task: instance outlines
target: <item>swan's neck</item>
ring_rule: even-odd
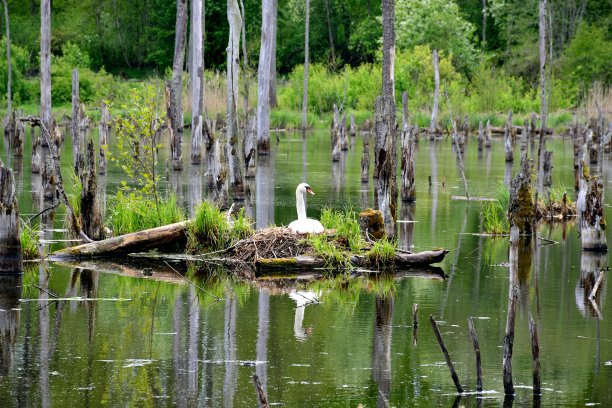
[[[304,193],[300,192],[301,191],[296,191],[296,206],[297,208],[298,220],[304,220],[307,218],[306,215],[306,211]]]

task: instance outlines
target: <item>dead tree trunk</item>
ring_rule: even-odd
[[[513,162],[513,147],[511,134],[512,124],[512,110],[510,110],[508,114],[508,120],[504,128],[504,136],[505,154],[505,158],[506,162]]]
[[[14,115],[15,129],[13,139],[13,153],[14,157],[23,157],[23,148],[25,137],[25,131],[24,126],[17,116],[22,114],[20,113],[18,114],[13,111]]]
[[[191,5],[191,67],[190,71],[191,81],[192,107],[192,143],[191,160],[192,164],[200,164],[202,157],[202,149],[203,95],[203,65],[202,50],[203,46],[202,33],[202,0],[192,0]]]
[[[305,31],[304,72],[303,96],[302,105],[302,130],[304,131],[308,128],[307,117],[308,95],[309,63],[309,28],[310,4],[310,0],[306,0],[305,15]]]
[[[414,174],[414,159],[415,155],[414,148],[414,142],[412,134],[413,130],[405,121],[401,137],[402,148],[401,155],[401,169],[402,175],[401,198],[403,202],[413,202],[416,200],[416,196]]]
[[[383,38],[383,43],[382,78],[382,95],[391,99],[393,103],[395,107],[394,67],[395,59],[395,17],[394,6],[395,4],[393,0],[382,0],[382,16]],[[395,114],[393,114],[393,119],[395,119]]]
[[[256,134],[257,130],[256,117],[250,114],[247,119],[247,125],[244,144],[245,178],[255,178],[256,172]]]
[[[12,110],[12,68],[11,64],[10,39],[10,30],[8,8],[7,1],[3,0],[5,18],[6,34],[6,41],[7,63],[7,112],[9,115]]]
[[[342,117],[340,121],[340,146],[341,150],[346,151],[349,149],[349,141],[346,123],[346,112]]]
[[[355,123],[355,119],[353,113],[351,113],[349,117],[350,119],[349,135],[352,137],[355,137],[357,132],[357,127]]]
[[[478,139],[478,151],[482,151],[483,149],[485,136],[484,135],[484,131],[482,121],[479,122]]]
[[[520,150],[522,154],[526,152],[527,150],[529,139],[530,138],[529,133],[529,127],[527,119],[525,119],[524,122],[523,127],[521,131],[520,146]]]
[[[83,230],[87,236],[94,240],[98,240],[102,238],[102,230],[99,203],[97,196],[97,178],[95,162],[95,152],[93,142],[91,139],[87,145],[86,160],[86,166],[80,177],[82,187],[80,200],[81,204],[81,219]]]
[[[377,186],[378,208],[382,212],[385,225],[385,229],[388,236],[394,237],[397,202],[396,161],[395,138],[396,127],[395,122],[395,104],[391,97],[383,96],[376,99],[376,133],[377,143],[380,147],[377,153],[377,160],[375,173],[378,174]]]
[[[41,37],[40,64],[41,98],[41,119],[44,125],[48,129],[52,129],[51,110],[51,43],[51,0],[41,0]],[[43,137],[42,142],[42,146],[47,146],[47,141]]]
[[[545,151],[543,154],[543,163],[542,167],[543,171],[542,178],[543,176],[543,185],[549,187],[552,185],[552,171],[553,167],[552,163],[552,159],[553,151]]]
[[[4,166],[0,159],[0,274],[20,274],[23,268],[20,235],[20,223],[14,176],[12,170]]]
[[[508,215],[511,226],[516,226],[521,234],[526,235],[531,235],[532,231],[534,211],[533,186],[532,178],[533,172],[533,162],[524,155],[521,160],[521,167],[519,172],[511,182],[510,187],[510,191]]]
[[[273,4],[275,0],[263,0],[262,5],[262,17],[261,42],[259,58],[258,75],[258,93],[257,116],[257,147],[259,154],[268,155],[270,151],[270,142],[269,138],[270,128],[270,74],[274,50],[273,45],[273,31],[272,26],[275,20],[273,16],[274,9]]]
[[[187,0],[177,0],[177,11],[175,27],[175,38],[174,53],[172,71],[172,80],[170,84],[166,84],[166,94],[167,114],[169,122],[168,127],[170,132],[171,153],[172,169],[179,171],[183,169],[182,154],[183,115],[182,100],[182,77],[184,61],[188,9]],[[170,87],[170,92],[167,88]]]
[[[103,99],[101,106],[101,117],[99,127],[99,137],[100,141],[99,160],[99,164],[98,168],[99,174],[106,174],[107,169],[107,165],[106,154],[107,152],[111,129],[111,118],[109,110],[107,103]]]
[[[79,175],[83,169],[84,162],[83,151],[83,147],[80,143],[81,139],[80,129],[81,115],[80,105],[79,86],[79,78],[78,69],[72,69],[72,106],[71,129],[73,156],[73,166],[75,174]]]
[[[369,182],[370,158],[369,139],[369,135],[363,135],[363,152],[361,162],[361,183],[365,183]]]
[[[433,49],[433,54],[434,80],[434,97],[429,131],[430,135],[430,140],[438,134],[438,109],[439,103],[440,83],[440,79],[438,63],[438,53],[437,49]]]
[[[56,193],[56,182],[52,160],[48,155],[47,159],[43,166],[41,176],[43,192],[43,199],[48,201],[52,201],[55,197]]]
[[[248,67],[248,59],[246,43],[246,20],[244,4],[243,0],[240,0],[240,11],[242,16],[241,23],[241,39],[242,45],[243,67],[243,77],[244,93],[243,106],[245,122],[244,127],[246,131],[248,117],[249,113],[249,91],[250,73]]]
[[[503,364],[503,379],[504,391],[506,396],[512,396],[514,393],[512,374],[512,361],[515,323],[516,303],[518,296],[518,277],[519,247],[519,228],[513,224],[510,231],[509,276],[509,297],[506,327],[504,341]]]
[[[489,148],[491,147],[492,139],[492,128],[490,122],[490,120],[487,120],[485,135],[485,140],[484,145]]]
[[[547,106],[546,64],[547,51],[546,48],[546,27],[547,0],[539,0],[539,45],[540,79],[541,106],[540,115],[541,123],[540,140],[543,139],[547,124],[548,107]]]
[[[35,174],[39,174],[42,169],[42,158],[40,153],[41,147],[40,137],[36,137],[33,144],[32,151],[31,168],[31,172]]]
[[[227,51],[227,123],[226,127],[227,143],[227,154],[229,173],[229,181],[233,191],[234,199],[244,199],[244,189],[240,159],[241,133],[238,128],[237,112],[238,100],[239,59],[240,51],[239,47],[240,41],[240,35],[242,24],[242,18],[237,0],[227,0],[227,12],[230,29],[229,34],[229,39]]]
[[[334,103],[333,108],[334,112],[333,114],[331,126],[331,136],[332,158],[332,162],[337,162],[340,160],[341,140],[341,131],[340,126],[339,113],[336,105]]]
[[[588,170],[583,169],[584,175],[580,181],[580,189],[577,202],[577,209],[580,216],[580,225],[582,249],[590,251],[607,251],[606,230],[606,226],[604,214],[604,189],[602,181],[595,177],[590,178],[588,174]]]
[[[270,69],[269,90],[269,106],[274,109],[277,105],[277,90],[276,57],[277,39],[277,35],[278,5],[278,0],[272,0],[272,5],[271,38],[271,44],[272,48]]]

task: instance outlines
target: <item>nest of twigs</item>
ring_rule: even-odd
[[[252,236],[237,242],[229,253],[232,258],[241,261],[249,263],[255,263],[258,259],[267,258],[282,258],[295,257],[308,251],[309,247],[307,243],[298,235],[288,228],[280,227],[273,227],[256,231]]]

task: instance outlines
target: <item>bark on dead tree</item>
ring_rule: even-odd
[[[401,153],[401,169],[402,175],[401,196],[402,202],[412,202],[416,200],[416,193],[414,175],[414,160],[415,154],[414,150],[413,129],[404,122],[405,127],[402,132],[401,139],[402,148]]]
[[[492,135],[492,128],[490,122],[490,120],[487,120],[485,135],[485,140],[484,145],[489,148],[491,147]]]
[[[245,177],[250,179],[255,178],[256,172],[256,134],[257,130],[256,117],[253,115],[249,115],[247,119],[247,125],[244,144]]]
[[[99,174],[106,174],[107,168],[107,164],[106,155],[110,138],[111,128],[111,118],[109,110],[108,105],[104,99],[101,104],[101,117],[99,125],[99,140],[100,144],[99,155],[99,163],[98,170]]]
[[[192,107],[192,138],[191,161],[194,164],[200,164],[202,157],[202,149],[203,95],[203,65],[202,50],[203,46],[202,33],[202,0],[192,0],[191,5],[191,34],[190,38],[191,44],[191,65],[190,69],[191,83]]]
[[[478,139],[478,151],[482,151],[483,149],[485,136],[484,135],[484,131],[482,121],[479,122]]]
[[[81,145],[81,129],[80,131],[81,115],[79,89],[79,78],[78,69],[72,69],[72,106],[71,129],[73,156],[73,166],[75,174],[79,175],[83,169],[82,165],[84,164],[83,149],[85,147]]]
[[[54,173],[54,170],[51,158],[47,156],[47,160],[44,164],[44,166],[42,169],[41,177],[43,190],[43,196],[44,200],[48,200],[53,201],[55,197],[56,191],[56,181]]]
[[[51,0],[41,0],[41,34],[40,67],[41,95],[41,120],[47,129],[52,129],[51,112],[51,36]],[[42,146],[47,146],[47,139],[41,139]]]
[[[5,167],[0,159],[0,274],[17,274],[21,273],[23,268],[20,235],[20,223],[14,176],[12,170]]]
[[[7,64],[7,111],[9,115],[12,110],[12,71],[11,60],[10,43],[11,45],[10,36],[10,30],[8,8],[6,0],[3,0],[5,18],[6,36],[6,42]]]
[[[239,46],[242,23],[242,18],[237,0],[227,0],[227,12],[230,29],[227,51],[227,124],[226,132],[227,140],[227,154],[229,174],[229,181],[233,191],[234,199],[244,199],[244,190],[242,173],[240,159],[241,133],[238,127],[237,111],[239,94],[238,93],[239,66],[240,52]]]
[[[263,0],[262,5],[261,43],[260,48],[258,72],[258,92],[257,115],[257,147],[259,154],[265,155],[269,154],[270,148],[270,142],[269,138],[270,128],[270,74],[274,50],[273,43],[273,34],[272,25],[275,20],[273,14],[274,10],[273,3],[276,0]]]
[[[553,167],[552,163],[552,159],[553,151],[545,151],[543,154],[543,166],[542,164],[543,172],[542,176],[543,178],[543,185],[548,187],[552,185],[552,171]]]
[[[32,173],[37,174],[41,172],[42,168],[42,158],[40,152],[41,147],[40,138],[36,137],[34,140],[33,148],[32,148],[31,171]]]
[[[520,148],[520,149],[522,153],[526,152],[528,146],[529,138],[530,140],[529,131],[529,127],[527,119],[524,120],[523,128],[521,129]]]
[[[356,136],[357,131],[357,127],[355,123],[355,120],[354,115],[352,112],[349,117],[350,119],[349,135],[352,137]]]
[[[505,158],[506,162],[513,162],[513,147],[511,135],[512,119],[512,112],[510,109],[508,116],[508,120],[504,128],[504,138],[505,154]]]
[[[546,59],[547,55],[546,44],[547,46],[546,37],[546,33],[547,27],[546,22],[547,4],[547,0],[539,0],[539,56],[540,78],[541,108],[540,114],[541,124],[541,130],[546,129],[548,111],[546,94],[547,96],[546,71]],[[541,138],[542,140],[544,132],[541,132],[540,140]]]
[[[97,178],[95,162],[95,153],[93,141],[90,140],[87,146],[86,159],[86,166],[84,170],[80,175],[81,187],[82,185],[80,201],[81,199],[81,219],[83,230],[87,236],[94,240],[98,240],[102,238],[102,229],[99,202],[97,195]]]
[[[340,146],[341,150],[346,151],[349,149],[349,141],[346,123],[346,112],[342,117],[340,121]]]
[[[606,224],[604,214],[604,189],[603,182],[596,177],[589,177],[587,169],[583,167],[583,176],[580,180],[580,188],[577,203],[577,209],[580,216],[580,225],[582,249],[590,251],[607,251],[606,230]]]
[[[521,159],[521,166],[519,172],[511,182],[510,187],[510,191],[508,215],[511,226],[516,226],[521,234],[526,235],[531,235],[532,233],[534,206],[532,174],[533,176],[533,162],[524,155]]]
[[[302,130],[304,131],[308,128],[307,117],[308,95],[309,63],[309,27],[310,5],[310,0],[306,0],[305,15],[305,31],[304,72],[303,96],[302,105]]]
[[[331,136],[332,158],[332,162],[337,162],[340,160],[341,140],[341,132],[340,125],[339,112],[337,107],[334,103],[333,108],[334,113],[333,114],[331,126]]]
[[[172,80],[166,83],[166,100],[168,127],[170,134],[171,157],[172,169],[178,171],[183,170],[182,153],[183,115],[182,102],[182,77],[184,61],[188,9],[187,0],[177,0],[177,10],[175,26],[175,40],[172,73]]]
[[[433,51],[433,58],[432,56],[434,71],[434,97],[429,131],[431,139],[438,134],[438,109],[439,103],[440,83],[440,79],[438,63],[438,52],[436,48]]]
[[[380,147],[377,153],[377,160],[376,164],[377,168],[375,172],[378,176],[377,185],[378,207],[382,213],[385,224],[385,229],[388,236],[394,236],[397,204],[396,158],[395,137],[396,132],[395,115],[395,104],[392,98],[388,96],[377,97],[376,104],[376,133],[377,143]]]
[[[395,99],[394,74],[395,52],[395,14],[394,10],[395,2],[392,0],[382,0],[382,16],[383,38],[383,48],[382,52],[383,56],[382,65],[382,93],[384,97],[391,98],[394,103]]]
[[[504,341],[503,366],[503,382],[505,395],[509,396],[514,394],[512,374],[512,362],[515,324],[516,302],[518,298],[519,287],[518,286],[518,266],[519,258],[518,254],[519,250],[519,228],[513,225],[510,230],[509,277],[509,297],[506,327]]]
[[[278,16],[278,0],[272,0],[272,16],[273,20],[271,22],[272,57],[270,66],[269,99],[269,103],[271,108],[275,108],[277,105],[277,74],[276,65],[277,32],[278,24],[277,26]]]

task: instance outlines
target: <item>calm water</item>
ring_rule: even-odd
[[[207,406],[240,407],[257,405],[251,375],[258,374],[272,404],[290,407],[307,406],[499,406],[503,404],[502,359],[509,289],[508,240],[472,235],[480,231],[480,204],[450,199],[465,192],[450,141],[431,142],[421,138],[416,161],[417,202],[414,207],[400,206],[400,224],[400,246],[419,250],[443,247],[452,250],[440,266],[448,278],[436,279],[400,275],[369,279],[334,279],[318,282],[292,278],[248,283],[219,272],[209,279],[194,278],[199,288],[188,284],[167,266],[157,267],[153,277],[143,277],[142,266],[92,261],[78,266],[54,263],[29,264],[22,278],[0,278],[0,406]],[[593,306],[587,299],[599,265],[608,265],[607,255],[582,254],[576,225],[540,227],[541,236],[556,242],[538,241],[537,251],[521,250],[518,272],[519,296],[517,306],[513,369],[516,398],[505,403],[520,406],[538,405],[531,397],[531,351],[528,327],[529,312],[540,325],[543,392],[541,406],[612,406],[612,307],[605,282]],[[270,157],[259,160],[258,181],[251,183],[246,209],[260,227],[289,223],[295,216],[295,185],[306,179],[317,194],[308,200],[308,215],[316,218],[324,206],[359,209],[372,205],[371,185],[359,183],[362,137],[358,137],[339,163],[332,163],[328,132],[316,132],[306,137],[281,133]],[[472,138],[464,158],[471,196],[488,196],[516,170],[505,166],[502,142],[496,139],[492,149],[480,155]],[[26,148],[22,162],[11,158],[3,142],[0,157],[17,171],[21,216],[31,216],[46,207],[40,194],[40,176],[30,174],[30,148]],[[167,187],[177,192],[189,214],[197,201],[210,195],[202,168],[188,165],[189,140],[185,142],[186,171],[171,174]],[[567,188],[574,197],[571,142],[558,138],[547,143],[554,152],[554,189]],[[461,382],[468,393],[459,400],[428,320],[429,313],[436,316]],[[478,399],[475,394],[475,359],[466,323],[469,316],[474,317],[482,352],[485,393]],[[46,246],[63,246],[63,209],[43,216],[41,237]],[[108,175],[99,181],[101,191],[112,198],[122,177],[111,165]],[[419,303],[420,324],[416,335],[412,332],[412,303]],[[607,187],[612,180],[609,157],[605,157],[602,173]],[[61,161],[70,169],[72,158],[66,142]],[[96,301],[53,300],[77,296],[100,299]],[[608,226],[612,222],[610,193],[606,198]],[[160,150],[160,162],[164,164],[168,153]]]

